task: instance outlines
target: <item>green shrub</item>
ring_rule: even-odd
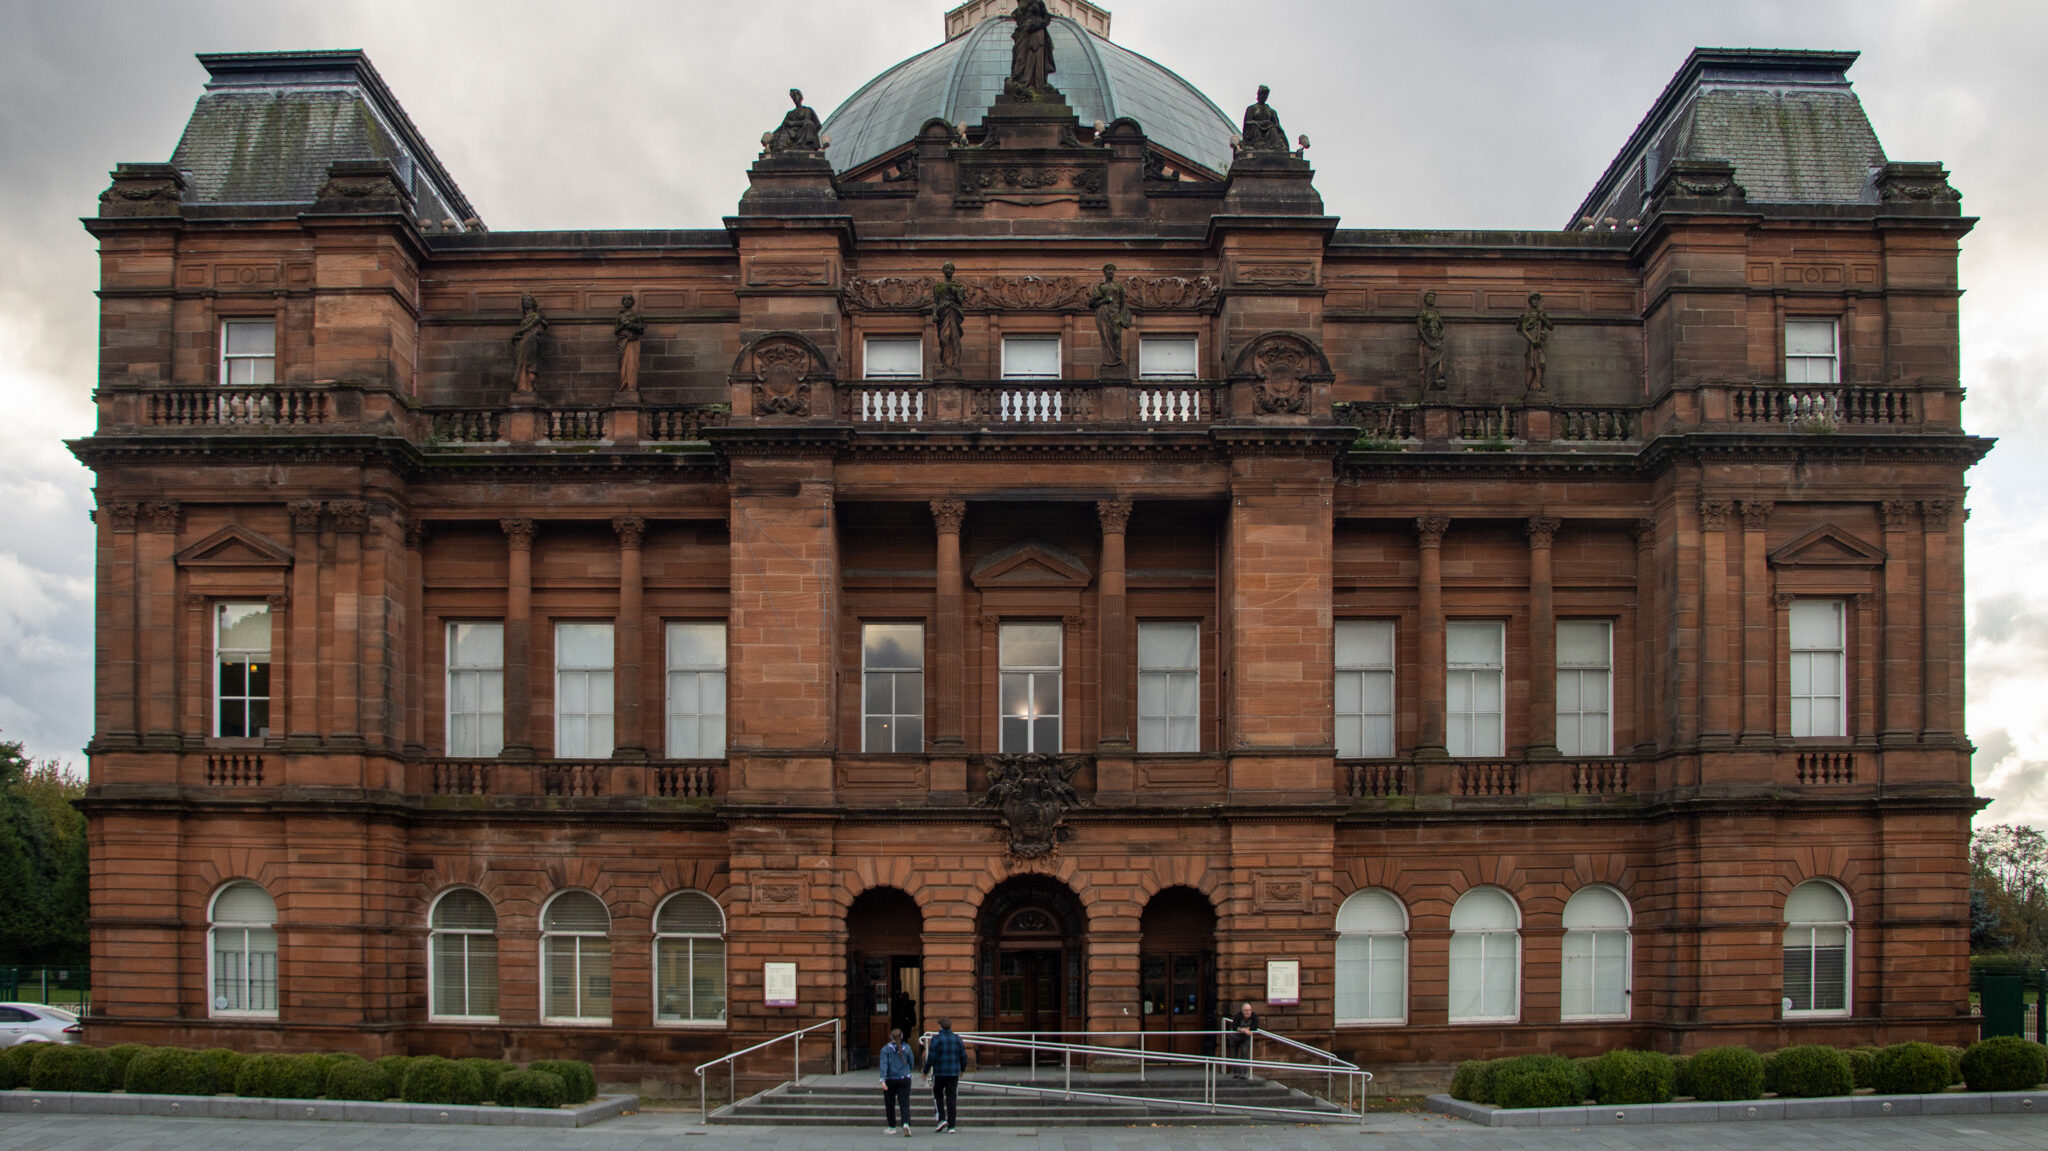
[[[597,1086],[593,1068],[586,1062],[574,1060],[545,1060],[532,1062],[527,1069],[552,1073],[563,1079],[568,1095],[568,1102],[578,1104],[588,1102],[596,1098]]]
[[[1803,1045],[1784,1049],[1771,1056],[1765,1064],[1765,1088],[1783,1097],[1809,1098],[1848,1095],[1856,1088],[1850,1060],[1845,1053],[1831,1046],[1819,1045]]]
[[[382,1101],[394,1097],[397,1093],[389,1075],[380,1065],[357,1058],[336,1061],[330,1068],[325,1083],[324,1094],[331,1100]]]
[[[11,1062],[0,1058],[0,1091],[10,1090],[20,1085]]]
[[[438,1056],[416,1058],[407,1070],[401,1089],[401,1098],[407,1102],[470,1105],[482,1102],[484,1098],[482,1079],[476,1068]]]
[[[373,1061],[374,1065],[383,1070],[393,1088],[392,1096],[396,1096],[400,1093],[406,1072],[416,1057],[393,1055],[381,1057]]]
[[[113,1061],[105,1050],[74,1044],[41,1043],[33,1059],[28,1085],[36,1091],[107,1092],[116,1086],[112,1071]]]
[[[1850,1063],[1854,1085],[1859,1089],[1874,1087],[1874,1076],[1875,1058],[1881,1048],[1873,1046],[1860,1046],[1843,1051]]]
[[[1959,1085],[1965,1082],[1961,1068],[1961,1061],[1966,1051],[1965,1047],[1942,1045],[1941,1050],[1948,1055],[1952,1071],[1950,1085]]]
[[[38,1042],[31,1042],[0,1049],[0,1060],[9,1066],[18,1085],[26,1086],[29,1082],[33,1059],[46,1044]]]
[[[1673,1092],[1674,1097],[1690,1097],[1695,1094],[1691,1075],[1691,1057],[1687,1056],[1672,1057],[1674,1075]]]
[[[231,1049],[223,1048],[210,1048],[199,1052],[199,1058],[208,1070],[210,1082],[206,1094],[221,1094],[234,1092],[243,1066],[249,1058]]]
[[[1949,1085],[1952,1072],[1946,1051],[1936,1045],[1919,1042],[1910,1042],[1885,1047],[1875,1057],[1873,1070],[1874,1086],[1878,1094],[1926,1094],[1942,1092]]]
[[[479,1074],[483,1087],[484,1099],[495,1098],[498,1080],[504,1075],[517,1070],[513,1064],[505,1061],[481,1058],[466,1058],[457,1061],[463,1065],[474,1068]]]
[[[1646,1104],[1668,1102],[1674,1094],[1676,1071],[1670,1058],[1660,1053],[1628,1050],[1613,1050],[1591,1061],[1592,1097],[1603,1105]]]
[[[137,1094],[200,1095],[214,1094],[212,1073],[201,1053],[179,1048],[153,1048],[135,1055],[129,1062],[123,1082],[126,1092]]]
[[[1504,1108],[1524,1108],[1569,1106],[1584,1100],[1576,1089],[1575,1078],[1563,1068],[1526,1066],[1506,1069],[1498,1077],[1497,1088],[1499,1105]]]
[[[497,1103],[505,1107],[555,1108],[566,1102],[567,1088],[560,1076],[549,1071],[509,1071],[498,1078],[494,1095]]]
[[[1966,1050],[1961,1062],[1964,1081],[1970,1091],[2028,1091],[2048,1080],[2048,1048],[2018,1036],[2002,1036],[1978,1042]]]
[[[1759,1098],[1764,1092],[1764,1062],[1756,1053],[1745,1047],[1726,1046],[1702,1050],[1691,1058],[1689,1067],[1694,1097],[1701,1101],[1732,1101]]]
[[[311,1057],[302,1055],[263,1054],[245,1058],[235,1080],[234,1090],[237,1095],[253,1098],[308,1099],[318,1097],[324,1085],[320,1062]]]
[[[106,1049],[113,1062],[114,1083],[124,1084],[127,1069],[131,1061],[138,1055],[150,1049],[148,1046],[135,1043],[125,1043],[115,1045]]]
[[[1449,1091],[1452,1098],[1469,1102],[1480,1102],[1475,1096],[1478,1089],[1478,1080],[1486,1062],[1479,1060],[1469,1060],[1458,1063]]]

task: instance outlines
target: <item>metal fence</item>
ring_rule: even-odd
[[[88,1013],[91,997],[90,969],[83,965],[72,966],[0,966],[0,1001],[39,1003],[67,1008],[82,1015]]]

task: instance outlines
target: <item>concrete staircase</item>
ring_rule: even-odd
[[[1317,1120],[1294,1114],[1262,1115],[1238,1111],[1207,1111],[1201,1076],[1184,1072],[1153,1072],[1142,1081],[1134,1074],[1074,1073],[1073,1089],[1185,1103],[1193,1106],[1067,1097],[1056,1091],[1045,1093],[1002,1090],[997,1084],[1030,1085],[1028,1075],[1007,1068],[965,1076],[961,1083],[958,1113],[962,1130],[1003,1127],[1238,1126],[1261,1123],[1298,1124]],[[835,1076],[815,1076],[742,1102],[737,1108],[714,1112],[708,1122],[723,1125],[784,1125],[882,1129],[883,1101],[872,1070]],[[1217,1103],[1322,1112],[1334,1123],[1352,1121],[1343,1110],[1275,1082],[1226,1078],[1217,1081]],[[932,1098],[921,1078],[912,1084],[912,1113],[919,1118],[913,1129],[919,1136],[932,1134]],[[1037,1087],[1061,1087],[1059,1071],[1041,1071]]]

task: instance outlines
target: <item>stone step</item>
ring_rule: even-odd
[[[1303,1122],[1301,1115],[1262,1115],[1202,1109],[1203,1085],[1192,1078],[1168,1082],[1092,1077],[1087,1083],[1075,1082],[1075,1089],[1140,1095],[1188,1102],[1196,1106],[1149,1105],[1137,1102],[1006,1091],[968,1081],[961,1084],[960,1116],[963,1127],[1071,1127],[1151,1125],[1196,1126],[1239,1126],[1264,1122]],[[743,1103],[737,1110],[712,1118],[714,1124],[745,1126],[778,1125],[854,1128],[876,1126],[881,1105],[880,1092],[872,1084],[848,1082],[842,1078],[784,1087]],[[1216,1095],[1217,1103],[1327,1111],[1335,1121],[1345,1118],[1341,1110],[1278,1084],[1261,1081],[1219,1080]],[[929,1122],[930,1093],[921,1082],[912,1088],[912,1114],[920,1117],[913,1130],[925,1128]],[[1057,1087],[1056,1083],[1041,1078],[1039,1087]]]

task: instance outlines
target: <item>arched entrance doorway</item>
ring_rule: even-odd
[[[852,1067],[869,1066],[893,1027],[914,1038],[922,1024],[922,913],[911,896],[895,887],[869,889],[854,900],[847,913],[847,1056]]]
[[[985,1031],[1054,1033],[1085,1031],[1085,913],[1073,892],[1059,881],[1029,875],[1000,883],[983,902],[980,915],[979,1000],[978,1028]]]
[[[1220,1011],[1216,1001],[1215,912],[1207,896],[1192,888],[1178,885],[1161,890],[1147,904],[1141,916],[1140,971],[1141,1028],[1147,1032],[1169,1034],[1165,1049],[1189,1053],[1214,1053],[1214,1033],[1220,1025]]]

